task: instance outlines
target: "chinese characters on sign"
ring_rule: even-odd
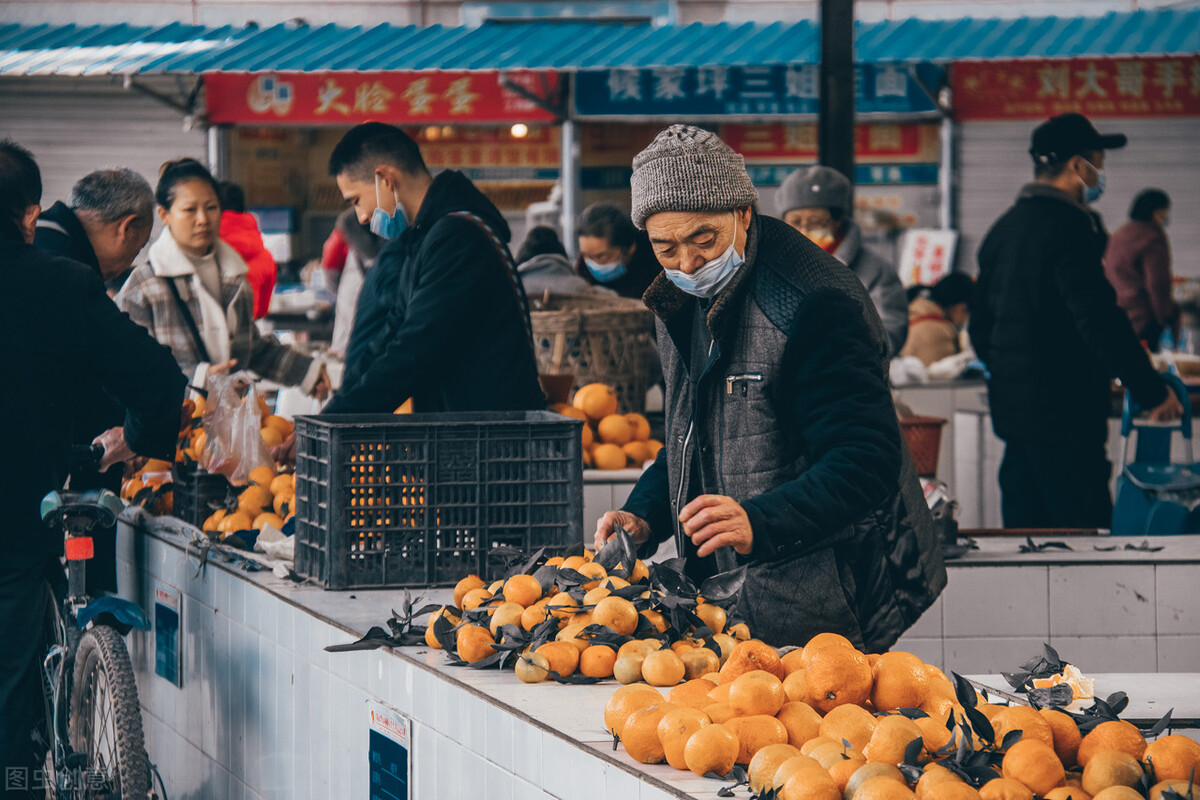
[[[819,99],[819,66],[813,65],[741,67],[667,67],[648,69],[615,69],[579,72],[576,82],[575,105],[580,116],[649,115],[691,115],[695,116],[817,114]],[[910,74],[907,64],[856,65],[856,110],[860,113],[882,112],[905,113],[935,110],[932,101]],[[941,68],[922,64],[914,68],[926,86],[937,87]]]
[[[542,76],[531,73],[506,73],[502,82],[499,72],[435,72],[431,73],[399,72],[391,73],[274,73],[254,75],[216,73],[205,75],[209,121],[216,123],[349,124],[372,120],[404,124],[428,122],[458,122],[557,121],[556,115],[507,86],[506,82],[537,90],[544,83],[553,90],[557,85],[557,75]]]
[[[908,122],[904,123],[858,123],[855,127],[855,156],[857,161],[873,163],[939,163],[940,135],[937,123]],[[817,127],[814,123],[776,123],[754,124],[721,124],[719,131],[723,139],[750,163],[757,161],[815,161],[818,152]]]
[[[953,268],[958,232],[946,230],[924,229],[911,229],[906,233],[901,252],[901,260],[899,271],[902,282],[907,286],[918,285],[933,285]]]
[[[1200,116],[1200,55],[1128,59],[1090,59],[965,63],[956,64],[953,68],[955,114],[957,119],[1036,119],[1071,112],[1100,117],[1128,116],[1149,117]]]

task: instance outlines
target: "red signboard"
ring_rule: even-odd
[[[749,162],[783,162],[816,160],[818,144],[817,125],[809,123],[766,123],[762,124],[721,124],[720,134],[729,145]],[[903,162],[937,162],[939,151],[939,132],[937,123],[861,123],[855,126],[855,154],[857,160],[874,163]]]
[[[1040,119],[1068,112],[1076,112],[1095,117],[1163,117],[1200,116],[1200,56],[1173,57],[969,62],[953,65],[953,80],[955,115],[959,119]]]
[[[284,124],[353,124],[373,120],[406,125],[430,123],[555,122],[557,117],[528,98],[504,85],[498,72],[393,72],[385,73],[276,73],[242,74],[213,73],[205,76],[206,98],[209,122],[261,125]],[[528,72],[504,73],[504,80],[517,85],[541,97],[557,86],[557,75]]]

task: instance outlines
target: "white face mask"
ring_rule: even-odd
[[[689,275],[681,270],[664,268],[666,275],[678,288],[691,295],[703,298],[713,298],[729,283],[736,271],[744,262],[744,258],[736,252],[735,245],[736,238],[737,212],[734,211],[734,240],[723,254],[706,263]]]

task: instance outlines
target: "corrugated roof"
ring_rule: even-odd
[[[431,26],[320,27],[281,25],[264,28],[210,28],[177,24],[156,28],[127,25],[98,26],[0,25],[0,75],[73,75],[281,71],[364,71],[546,69],[566,71],[620,67],[733,66],[816,63],[819,51],[817,25],[804,21],[790,24],[694,24],[683,26],[620,25],[583,22],[490,24],[475,28]],[[1200,53],[1200,8],[1113,13],[1102,17],[932,20],[911,19],[856,24],[856,61],[870,63],[1182,54]]]

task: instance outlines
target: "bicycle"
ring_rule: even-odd
[[[46,750],[44,782],[48,798],[55,800],[143,800],[151,795],[151,766],[145,746],[140,706],[132,663],[123,638],[132,628],[151,629],[144,611],[132,602],[113,597],[89,598],[86,591],[86,566],[94,551],[90,532],[98,526],[111,526],[124,505],[111,491],[101,490],[84,492],[57,491],[47,494],[41,504],[41,516],[46,525],[65,534],[66,576],[59,572],[47,579],[46,649],[42,664],[45,719],[35,736]],[[73,461],[91,459],[97,463],[104,450],[98,445],[73,448]]]

